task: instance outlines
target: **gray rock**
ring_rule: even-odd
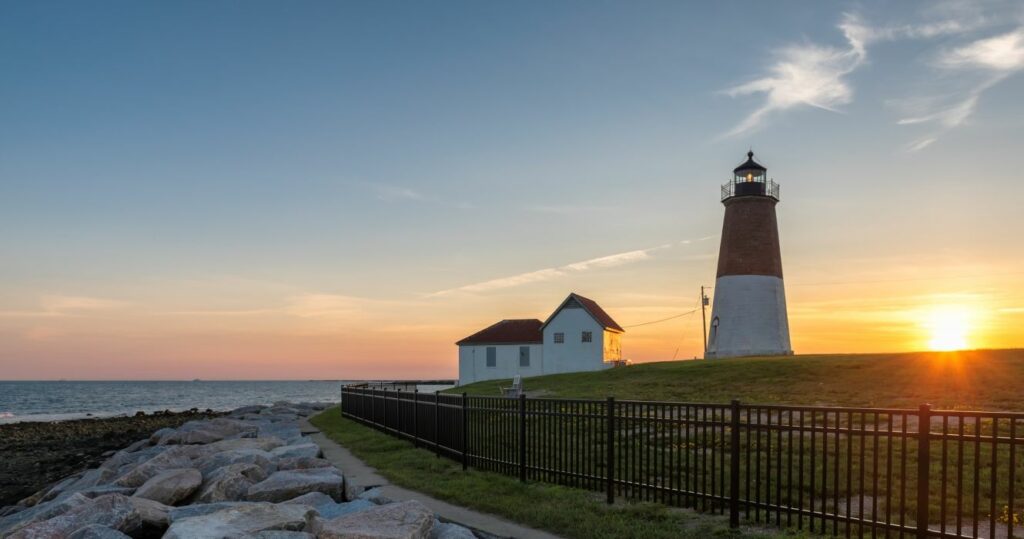
[[[469,529],[456,524],[439,522],[435,522],[429,533],[429,539],[477,539],[476,535]]]
[[[231,416],[240,416],[250,414],[258,414],[262,410],[267,407],[263,405],[252,405],[250,406],[244,406],[233,410],[228,414]]]
[[[340,473],[335,468],[317,468],[313,469],[280,471],[271,475],[264,481],[255,484],[248,490],[247,499],[253,501],[263,501],[278,502],[288,500],[309,492],[322,492],[329,495],[335,499],[341,499],[343,495],[344,479]]]
[[[315,536],[307,532],[291,531],[278,531],[264,531],[255,533],[251,537],[259,539],[315,539]]]
[[[392,500],[383,495],[382,491],[378,488],[375,487],[364,491],[356,497],[356,499],[365,500],[381,505],[391,503]]]
[[[270,452],[277,458],[299,458],[303,457],[316,458],[322,455],[321,449],[314,443],[306,443],[277,447]]]
[[[187,455],[187,451],[177,448],[171,448],[130,469],[116,480],[115,484],[128,487],[140,487],[150,479],[165,471],[191,467],[191,458]]]
[[[111,528],[97,524],[93,524],[79,529],[70,534],[66,539],[130,539],[130,536]]]
[[[316,514],[312,508],[304,505],[259,503],[261,504],[243,504],[207,514],[173,521],[163,539],[219,539],[251,536],[261,531],[303,531]]]
[[[201,420],[188,422],[172,432],[162,435],[156,443],[163,445],[176,444],[208,444],[228,438],[238,436],[248,432],[255,433],[257,428],[248,423],[230,418],[221,417],[211,420]]]
[[[294,423],[289,422],[285,423],[265,423],[259,426],[258,438],[278,438],[284,441],[290,445],[297,443],[302,440],[302,432]]]
[[[64,513],[44,521],[35,523],[20,530],[8,537],[12,539],[36,539],[60,537],[66,537],[76,530],[94,524],[128,533],[140,528],[142,523],[140,515],[125,496],[117,494],[110,494],[77,506]]]
[[[202,516],[232,508],[249,505],[259,505],[255,502],[218,502],[214,503],[199,503],[178,507],[172,507],[168,513],[168,519],[171,524],[179,520],[195,517]]]
[[[207,476],[217,469],[237,463],[241,463],[254,464],[264,470],[268,475],[276,471],[275,457],[266,451],[258,449],[234,449],[217,453],[199,459],[196,463],[196,467],[202,472],[204,476]]]
[[[310,457],[286,457],[278,460],[277,465],[278,470],[285,470],[308,469],[329,467],[333,466],[330,462],[322,458]]]
[[[315,520],[314,525],[318,539],[345,539],[364,538],[387,539],[427,539],[434,522],[434,515],[422,503],[413,500],[375,507],[328,520]]]
[[[50,519],[81,505],[90,503],[90,499],[75,492],[66,498],[38,504],[4,517],[0,519],[0,537],[5,537],[9,534],[27,526]]]
[[[269,436],[270,437],[246,438],[237,438],[222,440],[205,446],[206,451],[206,455],[217,453],[230,450],[243,449],[257,449],[265,451],[269,451],[278,447],[285,445],[284,441],[277,437]]]
[[[243,500],[251,485],[255,483],[266,479],[267,475],[265,471],[255,464],[243,463],[236,463],[217,469],[210,473],[204,481],[196,497],[195,502],[206,503]]]
[[[203,483],[203,477],[200,471],[194,468],[183,468],[163,472],[151,478],[134,493],[135,497],[153,500],[168,505],[174,505],[190,496]]]
[[[172,507],[153,500],[144,498],[128,497],[128,500],[139,514],[141,519],[142,528],[146,530],[158,530],[161,532],[168,527],[170,523],[169,516]]]
[[[327,495],[320,492],[312,492],[281,503],[292,504],[301,504],[313,507],[322,519],[331,519],[366,509],[376,507],[376,504],[365,500],[357,500],[346,503],[339,503]]]

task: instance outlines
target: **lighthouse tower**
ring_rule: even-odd
[[[711,323],[707,342],[706,359],[759,355],[792,355],[784,288],[780,246],[775,208],[779,200],[779,185],[766,177],[767,169],[755,161],[752,150],[744,163],[735,168],[732,180],[722,186],[722,203],[726,207],[720,247]]]

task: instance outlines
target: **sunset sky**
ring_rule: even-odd
[[[0,3],[0,379],[279,379],[455,376],[457,340],[502,318],[545,318],[572,290],[596,300],[625,328],[623,355],[637,362],[694,357],[702,352],[698,288],[713,285],[723,210],[718,191],[750,146],[782,188],[778,213],[793,347],[798,354],[1024,346],[1024,4],[1017,2],[716,2],[697,7],[680,2],[115,2],[25,2]]]

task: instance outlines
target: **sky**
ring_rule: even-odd
[[[1024,347],[1024,188],[1019,177],[1024,131],[1024,4],[1018,2],[570,2],[552,2],[266,2],[262,1],[102,2],[17,1],[0,3],[0,379],[322,379],[447,377],[457,375],[456,341],[503,318],[546,318],[571,291],[596,299],[625,329],[623,356],[635,362],[692,358],[701,354],[700,286],[713,286],[722,214],[718,191],[750,147],[782,188],[778,214],[793,348],[800,354],[925,350],[952,324],[970,348]]]

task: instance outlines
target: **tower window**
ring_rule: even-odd
[[[589,343],[592,342],[592,332],[588,331],[583,331],[581,336],[582,338],[581,342],[585,343]]]
[[[554,335],[553,340],[554,338],[554,343],[558,343],[559,344],[564,343],[564,333],[562,332],[555,332]]]

